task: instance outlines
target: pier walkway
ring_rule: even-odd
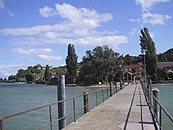
[[[63,129],[64,130],[155,130],[155,128],[150,111],[145,99],[140,83],[136,84],[133,84],[129,85],[118,93],[114,95],[110,98],[101,104],[97,107],[93,109],[86,114],[84,115],[75,122],[74,122]]]

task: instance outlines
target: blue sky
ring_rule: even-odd
[[[163,52],[173,47],[173,40],[172,36],[173,32],[173,0],[96,0],[36,0],[0,0],[0,73],[0,77],[6,77],[16,73],[19,68],[25,69],[29,66],[39,64],[44,65],[48,64],[54,66],[64,65],[67,52],[67,45],[70,43],[74,44],[76,52],[78,56],[78,61],[82,61],[81,60],[87,50],[91,50],[98,45],[107,45],[115,51],[121,54],[140,55],[139,37],[140,33],[139,32],[141,28],[146,27],[150,30],[150,33],[156,45],[157,53]]]

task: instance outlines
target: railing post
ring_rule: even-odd
[[[61,101],[62,99],[62,102],[59,102],[58,105],[58,119],[62,118],[62,119],[58,121],[59,126],[59,130],[63,129],[66,125],[66,119],[65,114],[66,116],[66,111],[65,100],[64,102],[65,98],[65,75],[59,75],[59,80],[57,90],[58,96],[57,94],[58,98],[58,101]]]
[[[154,100],[154,96],[153,98],[154,112],[156,116],[158,121],[160,121],[160,116],[159,113],[160,115],[159,109],[159,105],[155,99]],[[159,90],[157,88],[153,88],[155,89],[152,89],[153,94],[158,101],[159,98]]]
[[[72,102],[73,100],[73,108],[74,120],[73,120],[75,123],[76,119],[76,113],[75,102],[75,98],[73,98]]]
[[[89,103],[88,96],[88,92],[84,92],[83,94],[84,108],[84,114],[86,114],[89,110]]]
[[[96,90],[96,106],[98,106],[98,92]]]
[[[110,98],[112,95],[112,85],[113,87],[112,83],[113,84],[111,80],[110,85]]]
[[[159,118],[159,123],[161,129],[162,126],[162,110],[160,105],[159,109],[159,113],[160,117]]]
[[[109,88],[107,88],[107,100],[109,97],[108,92],[109,94]]]
[[[104,102],[104,90],[102,88],[102,102]]]
[[[50,130],[53,130],[53,125],[52,122],[53,124],[52,118],[52,114],[51,105],[49,105],[49,112],[50,124]]]
[[[0,130],[4,130],[3,127],[3,118],[0,118]]]
[[[123,87],[122,86],[122,81],[120,81],[120,89],[121,91]]]
[[[151,100],[151,84],[149,84],[149,89],[148,87],[149,91],[149,103],[151,107],[152,98]]]
[[[115,84],[116,90],[116,94],[118,91],[117,81]]]
[[[147,96],[148,103],[150,103],[151,99],[150,101],[150,94],[151,84],[151,80],[148,78],[146,85],[147,89],[146,87],[147,92],[146,96]]]

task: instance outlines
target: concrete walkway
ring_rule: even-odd
[[[151,115],[148,107],[144,97],[142,89],[140,84],[133,84],[135,85],[130,85],[125,88],[118,93],[113,96],[97,107],[93,109],[88,113],[84,115],[75,122],[69,125],[65,128],[62,130],[155,130],[155,129]]]

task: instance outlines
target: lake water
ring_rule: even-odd
[[[42,105],[49,104],[56,101],[57,99],[57,86],[42,85],[24,84],[0,84],[0,116],[4,116],[12,114],[26,110],[37,107]],[[26,114],[22,114],[22,115],[7,119],[4,122],[5,126],[4,124],[5,129],[12,130],[30,130],[34,129],[39,128],[47,123],[49,123],[49,116],[48,107],[44,108],[43,108],[36,111],[30,112]],[[66,99],[69,98],[83,94],[83,92],[88,91],[90,91],[94,89],[83,87],[66,87]],[[78,111],[76,114],[76,118],[80,117],[83,113],[82,104],[83,106],[83,98],[82,96],[78,98],[76,98],[76,109],[77,107]],[[52,106],[53,124],[55,129],[57,126],[57,105],[53,105],[55,106]],[[96,106],[96,102],[92,99],[95,99],[95,93],[90,93],[89,96],[90,109]],[[67,113],[72,113],[72,100],[66,101]],[[73,114],[70,116],[72,117],[67,117],[67,124],[69,124],[73,119]],[[98,103],[101,103],[102,98],[101,97],[101,93],[98,93]],[[104,94],[106,94],[106,90],[102,92],[104,92]],[[106,99],[106,95],[104,95],[104,99]],[[46,127],[47,130],[50,127]]]
[[[173,84],[167,84],[169,85],[164,84],[166,85],[156,85],[156,86],[160,91],[160,97],[159,99],[161,103],[173,118]],[[165,115],[165,114],[162,113],[163,119],[162,121],[163,127],[164,130],[173,130],[173,125],[168,119]]]

